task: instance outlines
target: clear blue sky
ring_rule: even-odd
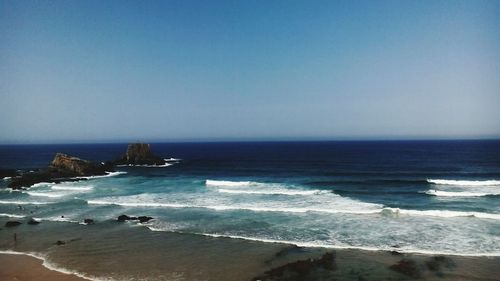
[[[500,1],[186,1],[2,1],[0,5],[0,143],[127,141],[314,139],[476,138],[500,137]]]

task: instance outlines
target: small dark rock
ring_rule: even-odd
[[[84,223],[87,224],[94,224],[94,220],[92,219],[84,219]]]
[[[412,260],[407,259],[403,259],[396,264],[395,264],[389,267],[392,270],[411,277],[416,278],[420,277],[420,271],[416,263]]]
[[[32,225],[36,225],[40,223],[40,222],[32,218],[27,222],[27,224]]]
[[[13,227],[21,225],[22,223],[18,221],[8,221],[5,223],[5,227]]]
[[[154,218],[147,216],[140,216],[136,219],[138,219],[140,223],[144,223],[149,221],[150,220]]]
[[[67,243],[61,240],[59,240],[54,244],[59,245],[64,245]]]
[[[135,217],[131,217],[126,215],[120,215],[117,219],[117,221],[122,222],[130,220],[136,220],[139,218]]]
[[[402,255],[402,253],[397,251],[393,251],[395,250],[388,252],[392,255],[397,255],[395,256]]]

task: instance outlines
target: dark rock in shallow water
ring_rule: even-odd
[[[138,219],[140,223],[144,223],[149,221],[150,220],[154,218],[147,216],[140,216],[136,219]]]
[[[0,180],[6,178],[10,178],[14,177],[18,175],[18,172],[16,170],[10,169],[0,169]]]
[[[101,175],[105,175],[107,171],[113,171],[113,165],[110,163],[96,163],[67,155],[58,152],[49,166],[45,169],[41,169],[37,171],[27,172],[13,178],[11,180],[8,186],[13,189],[21,189],[24,187],[28,187],[34,184],[42,182],[51,182],[58,183],[64,181],[77,181],[83,179],[77,177]]]
[[[132,220],[139,220],[140,223],[148,222],[150,220],[154,218],[147,216],[132,217],[122,214],[124,215],[120,215],[117,219],[117,221],[122,222]]]
[[[407,259],[403,259],[396,264],[395,264],[389,267],[392,270],[408,276],[411,277],[416,278],[420,277],[421,273],[415,261]]]
[[[131,217],[123,214],[124,215],[120,215],[117,219],[117,221],[122,222],[130,220],[136,220],[139,218],[135,217]]]
[[[18,221],[8,221],[5,223],[5,227],[13,227],[21,225],[22,223]]]
[[[94,220],[92,219],[84,219],[84,223],[87,224],[94,224]]]
[[[297,281],[316,280],[320,279],[328,280],[328,274],[331,273],[337,269],[334,252],[330,252],[317,259],[302,260],[294,262],[278,267],[272,269],[266,272],[261,276],[253,278],[252,281],[258,281],[256,280],[267,281]],[[320,275],[327,275],[323,278],[320,278]]]
[[[167,162],[163,159],[154,155],[151,151],[150,145],[145,143],[134,143],[128,145],[126,153],[123,157],[115,161],[115,164],[122,165],[163,165]]]
[[[67,243],[61,240],[59,240],[54,244],[59,245],[64,245]]]
[[[27,222],[27,224],[32,225],[36,225],[40,223],[40,222],[32,218]]]

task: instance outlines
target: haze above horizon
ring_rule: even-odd
[[[161,1],[155,2],[129,1],[0,1],[0,143],[126,142],[131,141],[292,140],[447,139],[500,138],[500,2],[496,1]]]

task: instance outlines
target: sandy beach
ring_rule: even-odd
[[[0,264],[2,265],[0,271],[0,280],[7,281],[29,281],[33,280],[46,281],[58,280],[63,281],[77,281],[88,280],[71,274],[65,274],[57,271],[51,270],[44,266],[43,265],[43,260],[31,256],[19,254],[0,254]]]
[[[91,279],[124,280],[215,280],[219,281],[272,280],[462,280],[494,281],[499,279],[496,275],[500,259],[496,257],[471,257],[415,254],[381,251],[370,251],[354,249],[333,249],[298,247],[290,244],[257,242],[240,239],[207,237],[199,235],[152,231],[143,226],[106,221],[93,225],[45,222],[35,226],[23,224],[14,228],[3,228],[0,232],[0,250],[7,251],[0,255],[0,280],[85,280],[79,277],[51,270],[42,265],[42,260],[30,256],[6,254],[9,250],[21,253],[33,253],[45,257],[45,261],[51,269],[57,269],[63,272],[73,272]],[[18,240],[12,240],[15,232]],[[60,245],[56,242],[61,240],[64,244]],[[0,222],[4,224],[6,220],[2,218]]]

